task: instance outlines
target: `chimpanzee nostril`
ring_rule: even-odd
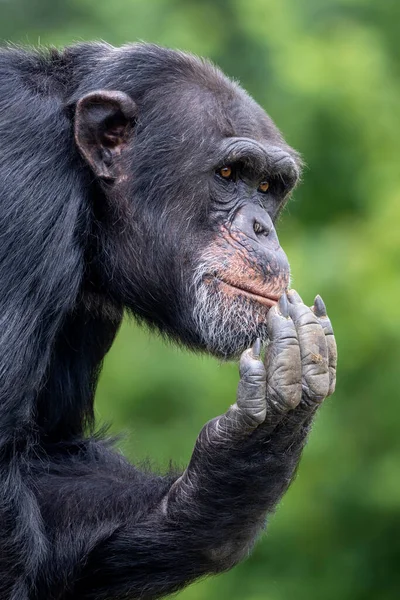
[[[266,210],[256,204],[247,203],[238,210],[232,223],[234,229],[239,231],[250,239],[257,249],[261,248],[259,247],[278,243],[277,238],[272,219]]]
[[[253,224],[253,229],[257,236],[258,235],[268,236],[269,232],[269,228],[259,222],[260,221],[255,220]]]

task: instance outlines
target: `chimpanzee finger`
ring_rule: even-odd
[[[235,443],[248,437],[257,427],[263,423],[266,415],[266,372],[260,356],[261,348],[261,342],[258,338],[253,346],[242,353],[239,364],[240,376],[237,392],[236,402],[223,414],[206,423],[199,435],[197,443],[200,446],[216,445],[220,447],[228,447]]]
[[[301,359],[302,365],[302,380],[303,394],[306,400],[309,400],[314,403],[320,403],[328,395],[329,389],[328,348],[324,331],[317,317],[311,309],[304,304],[300,296],[293,290],[288,291],[289,309],[290,315],[295,325],[300,346]]]
[[[286,294],[283,294],[277,306],[272,307],[268,312],[267,321],[268,333],[270,341],[266,351],[265,361],[267,388],[267,415],[275,412],[284,413],[296,407],[301,399],[301,382],[302,378],[300,348],[295,326],[289,315],[289,309]]]
[[[314,301],[314,305],[311,309],[318,319],[324,332],[328,350],[329,385],[328,396],[334,393],[336,382],[337,352],[337,347],[332,325],[327,313],[325,305],[321,297],[317,295]]]
[[[242,353],[239,364],[240,378],[238,386],[236,404],[234,406],[233,414],[240,414],[241,427],[244,428],[247,426],[251,429],[256,427],[264,421],[266,413],[265,397],[266,395],[266,374],[264,366],[260,356],[261,348],[261,340],[257,339],[253,346]],[[233,413],[228,411],[229,416]]]

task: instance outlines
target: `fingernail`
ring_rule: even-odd
[[[278,302],[278,308],[280,312],[283,317],[288,318],[289,316],[289,310],[288,301],[286,293],[283,293],[280,298]]]
[[[298,304],[303,303],[302,299],[298,293],[293,289],[292,289],[287,292],[289,302],[293,304]]]
[[[317,295],[314,301],[314,312],[317,317],[323,317],[327,315],[327,313],[325,305],[320,295]]]
[[[259,358],[261,351],[261,339],[259,338],[257,338],[252,347],[252,352],[255,358]]]

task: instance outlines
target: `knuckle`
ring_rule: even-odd
[[[259,398],[258,401],[246,402],[238,400],[237,405],[239,421],[244,429],[253,429],[264,422],[266,415],[266,408],[265,401]]]
[[[266,416],[266,408],[264,405],[264,407],[257,410],[248,411],[248,415],[251,419],[253,423],[253,424],[258,425],[262,424],[265,420]]]
[[[267,396],[278,410],[285,412],[293,409],[300,403],[302,390],[301,385],[301,381],[285,383],[281,381],[278,385],[276,382],[271,382],[268,387]]]
[[[250,381],[256,379],[262,380],[266,378],[266,373],[265,368],[261,360],[253,360],[252,362],[244,363],[240,365],[240,377],[245,380]]]
[[[329,394],[330,383],[329,382],[329,376],[328,372],[324,373],[315,374],[306,378],[303,383],[303,390],[306,395],[313,401],[317,403],[321,403]]]
[[[261,386],[265,385],[266,379],[266,375],[265,371],[262,373],[253,373],[247,376],[246,379],[246,383],[257,388]]]
[[[287,338],[292,338],[297,339],[297,335],[295,326],[293,320],[290,318],[279,317],[273,322],[272,322],[268,328],[268,332],[271,342],[278,339]]]

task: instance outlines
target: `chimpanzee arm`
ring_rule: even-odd
[[[278,308],[271,309],[268,318],[271,342],[268,348],[265,368],[260,359],[258,343],[242,355],[240,366],[241,377],[236,403],[223,415],[209,422],[200,433],[189,466],[181,477],[174,482],[160,503],[138,523],[123,525],[93,550],[73,594],[74,599],[107,599],[156,598],[179,589],[196,578],[230,568],[248,553],[259,531],[263,528],[266,515],[273,510],[293,477],[313,415],[318,405],[334,388],[336,361],[336,349],[332,330],[322,302],[318,297],[312,309],[307,308],[295,292],[289,294],[289,305],[284,297]]]

